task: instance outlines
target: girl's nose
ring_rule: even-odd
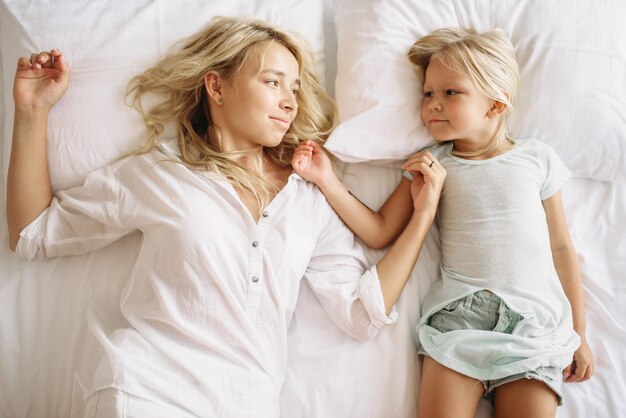
[[[437,100],[433,98],[430,102],[429,105],[429,109],[432,111],[441,111],[442,107],[440,101]]]

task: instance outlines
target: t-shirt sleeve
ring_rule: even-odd
[[[544,180],[540,192],[541,199],[545,200],[551,197],[558,192],[570,176],[571,172],[565,165],[556,153],[553,148],[543,143],[542,162],[543,162]]]

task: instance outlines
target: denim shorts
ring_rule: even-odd
[[[452,302],[433,314],[428,320],[428,324],[442,333],[457,330],[484,330],[511,334],[519,322],[524,319],[522,315],[513,311],[495,294],[487,290],[482,290]],[[513,375],[498,379],[482,381],[485,391],[484,397],[491,400],[494,389],[501,385],[525,378],[538,380],[544,382],[559,397],[559,404],[562,404],[562,389],[563,379],[561,370],[553,367],[542,367],[535,370]],[[421,346],[417,349],[419,354],[429,356]]]

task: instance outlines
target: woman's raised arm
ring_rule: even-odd
[[[48,170],[46,144],[46,134],[48,114],[53,105],[57,102],[67,89],[70,71],[60,50],[32,54],[30,58],[20,57],[18,61],[13,90],[15,109],[12,145],[7,184],[7,218],[9,233],[10,248],[15,251],[21,230],[32,222],[50,203],[52,194]]]

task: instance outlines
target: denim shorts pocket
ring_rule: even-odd
[[[508,306],[506,311],[499,314],[497,322],[492,330],[495,332],[500,332],[510,334],[512,334],[514,330],[521,321],[524,320],[524,316],[516,312],[508,310]]]
[[[443,333],[459,328],[454,326],[454,317],[462,313],[459,311],[463,310],[463,304],[464,298],[456,300],[446,305],[438,311],[431,315],[427,324]]]
[[[456,311],[459,306],[463,301],[463,299],[459,299],[454,301],[444,306],[441,310],[452,313],[452,312]]]

